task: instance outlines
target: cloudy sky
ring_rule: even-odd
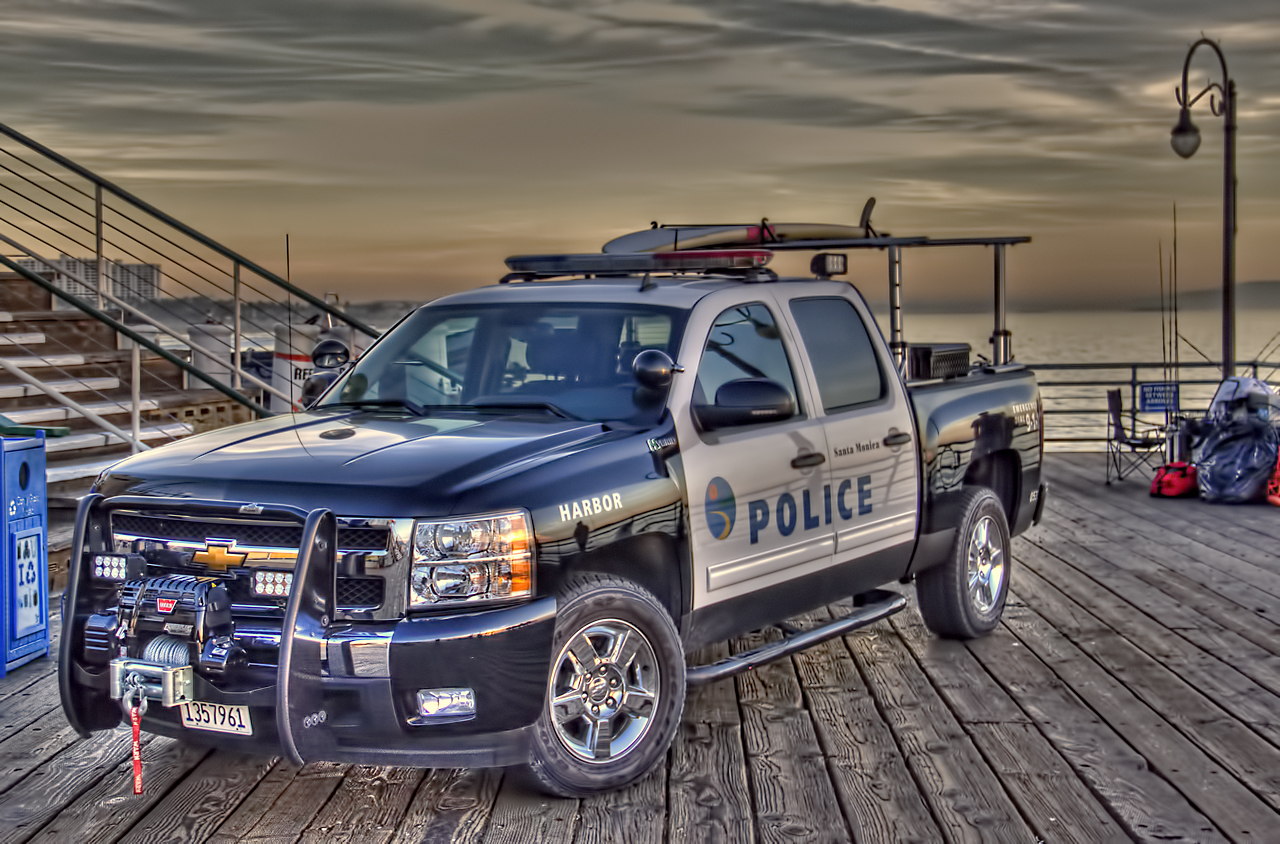
[[[1157,243],[1172,240],[1172,204],[1177,203],[1183,289],[1217,286],[1220,279],[1222,122],[1197,105],[1204,146],[1189,162],[1174,157],[1167,138],[1178,111],[1172,96],[1187,48],[1202,32],[1221,41],[1239,88],[1240,280],[1280,278],[1280,9],[1274,0],[652,0],[217,0],[8,0],[0,8],[0,120],[62,152],[271,268],[283,271],[285,233],[291,234],[293,279],[317,293],[335,289],[346,299],[425,298],[495,280],[508,253],[594,249],[613,236],[659,221],[855,221],[866,196],[878,198],[875,224],[896,234],[1030,234],[1034,240],[1010,254],[1010,294],[1020,303],[1085,303],[1157,293]],[[990,257],[977,250],[909,252],[904,268],[910,296],[944,299],[987,294]],[[884,282],[883,255],[855,260],[855,269],[877,293]],[[1221,77],[1211,51],[1200,50],[1193,65],[1193,85]]]

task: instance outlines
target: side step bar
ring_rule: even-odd
[[[726,658],[708,665],[687,668],[687,686],[694,686],[732,676],[776,660],[896,614],[906,607],[907,601],[901,594],[887,590],[874,590],[862,596],[864,603],[854,609],[850,614],[814,629],[789,635],[780,642],[769,643],[758,648]]]

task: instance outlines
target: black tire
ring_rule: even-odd
[[[973,639],[991,632],[999,623],[1008,593],[1011,568],[1010,535],[1004,510],[995,494],[984,486],[965,489],[960,508],[962,515],[948,560],[921,573],[917,579],[917,594],[920,611],[926,625],[940,637],[958,639]]]
[[[549,680],[541,713],[534,727],[529,761],[524,772],[536,788],[557,796],[582,797],[617,789],[637,781],[663,760],[678,728],[686,696],[686,668],[681,642],[672,618],[655,596],[635,584],[617,576],[589,573],[573,578],[560,593]]]

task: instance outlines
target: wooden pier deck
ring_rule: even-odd
[[[0,843],[5,842],[472,842],[921,842],[1280,841],[1280,510],[1270,507],[1213,507],[1194,500],[1152,500],[1138,479],[1105,488],[1101,455],[1051,455],[1047,472],[1053,487],[1044,522],[1014,543],[1013,593],[1001,628],[989,638],[964,644],[937,640],[924,630],[913,608],[889,621],[753,672],[697,690],[689,699],[682,729],[663,768],[630,790],[588,800],[556,800],[529,793],[500,770],[423,770],[320,764],[297,769],[279,761],[192,748],[155,736],[144,744],[146,794],[133,797],[124,730],[79,740],[60,713],[52,660],[39,660],[0,680]]]

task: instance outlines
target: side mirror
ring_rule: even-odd
[[[795,414],[795,404],[790,392],[781,384],[766,378],[745,378],[726,382],[717,391],[714,405],[695,406],[695,416],[700,426],[705,430],[781,421],[789,418]]]
[[[306,378],[302,386],[299,402],[305,410],[312,407],[319,398],[340,375],[337,371],[330,369],[323,369]]]
[[[317,369],[326,370],[336,370],[346,365],[350,360],[350,349],[340,340],[329,338],[318,342],[311,353],[311,360]]]
[[[652,390],[664,390],[670,385],[676,366],[670,357],[665,353],[656,349],[647,349],[636,355],[632,367],[634,376],[637,382],[643,386]]]

